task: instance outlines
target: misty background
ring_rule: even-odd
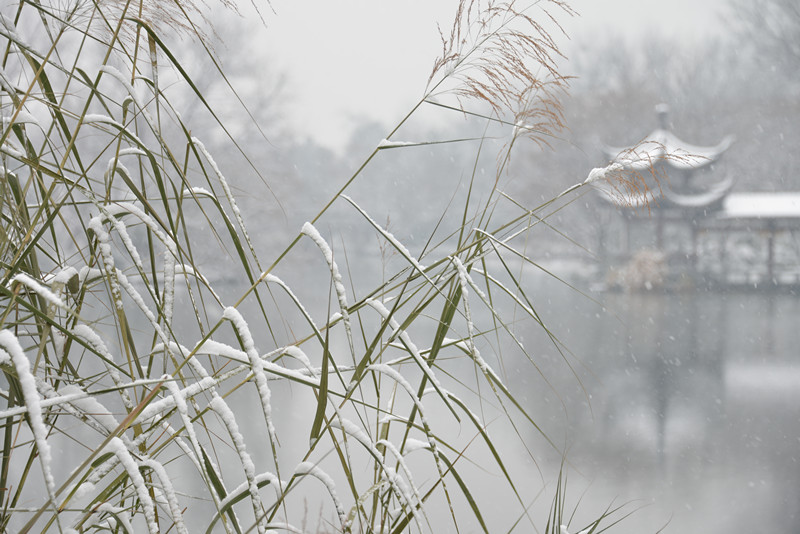
[[[567,449],[577,491],[588,488],[580,509],[590,515],[613,503],[635,502],[644,508],[613,528],[615,532],[655,532],[667,523],[667,533],[800,532],[800,397],[797,327],[800,303],[794,291],[736,292],[697,290],[678,294],[594,294],[599,214],[589,194],[549,217],[550,226],[534,229],[527,252],[562,281],[530,268],[530,292],[548,326],[570,350],[571,369],[539,328],[520,326],[519,338],[536,350],[546,381],[541,376],[514,374],[514,362],[507,362],[514,391],[531,391],[523,397],[546,431]],[[655,105],[668,103],[672,131],[691,144],[711,146],[730,134],[737,140],[723,157],[726,171],[735,179],[734,191],[800,191],[797,148],[800,142],[800,8],[794,0],[720,0],[703,2],[583,1],[572,4],[581,15],[559,17],[565,36],[552,29],[563,50],[562,72],[574,77],[562,99],[565,129],[545,144],[519,142],[512,152],[510,164],[499,178],[493,173],[502,149],[484,120],[427,106],[393,138],[409,142],[479,137],[485,140],[408,148],[402,156],[384,150],[349,194],[369,204],[369,213],[417,255],[425,248],[440,217],[447,216],[448,199],[465,187],[473,168],[513,199],[497,209],[530,209],[585,178],[592,168],[608,164],[601,145],[632,146],[658,127]],[[252,160],[246,162],[200,110],[190,119],[199,132],[208,124],[207,144],[231,181],[259,251],[267,257],[279,254],[304,222],[314,215],[421,96],[440,43],[436,22],[448,29],[455,2],[335,2],[275,3],[264,24],[252,13],[217,24],[220,40],[216,53],[241,104],[205,58],[186,65],[221,117],[242,116],[243,102],[255,121],[228,124],[231,133]],[[336,243],[348,243],[346,264],[351,277],[379,277],[393,259],[350,206],[336,204],[318,227]],[[222,280],[230,275],[218,248],[212,245],[195,256]],[[280,274],[295,284],[326,285],[301,271]],[[557,466],[562,459],[544,454],[544,465]],[[525,465],[535,479],[540,466]]]
[[[555,27],[551,33],[563,46],[562,73],[573,76],[569,93],[562,96],[565,129],[545,147],[529,142],[515,145],[501,188],[525,205],[548,198],[587,176],[591,168],[608,164],[601,145],[633,146],[658,126],[655,105],[669,104],[672,131],[691,144],[712,146],[730,134],[737,140],[723,157],[726,171],[735,178],[734,191],[791,191],[800,188],[797,183],[798,103],[800,88],[800,25],[796,4],[790,1],[716,1],[696,4],[618,1],[573,3],[578,15],[556,14],[566,36]],[[436,23],[447,29],[454,7],[447,2],[411,3],[402,7],[380,4],[366,8],[354,2],[303,8],[277,2],[264,27],[257,16],[234,17],[227,13],[216,27],[221,39],[215,50],[232,86],[256,121],[226,125],[251,158],[253,166],[234,159],[223,164],[235,170],[243,199],[258,206],[245,213],[269,215],[272,238],[282,233],[278,229],[296,228],[317,204],[307,199],[326,200],[420,97],[440,46]],[[480,137],[486,122],[427,107],[396,138],[417,141],[464,137],[465,130]],[[435,175],[452,164],[432,147],[418,149],[420,157],[402,161],[402,167],[387,165],[384,176],[373,181],[376,193],[386,184],[410,182],[409,175]],[[222,116],[243,116],[242,105],[205,60],[199,58],[187,68]],[[589,248],[594,245],[588,228],[575,211],[552,220],[560,229]],[[408,202],[450,195],[453,181],[429,181],[430,191],[410,190]],[[214,130],[216,154],[235,154],[225,136]],[[465,143],[454,150],[470,161],[477,151],[477,143]],[[435,209],[415,209],[415,218],[437,219],[440,214]],[[392,204],[396,213],[372,213],[378,219],[403,216],[404,204]],[[190,117],[200,132],[210,117]],[[238,54],[239,49],[255,49],[261,53]],[[301,207],[293,204],[299,198],[306,198]]]

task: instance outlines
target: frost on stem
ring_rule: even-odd
[[[139,470],[139,467],[136,461],[131,455],[120,438],[115,437],[108,443],[107,447],[118,459],[124,468],[133,485],[143,510],[145,516],[149,531],[154,534],[158,534],[160,531],[156,521],[155,508],[146,484]]]
[[[105,524],[101,523],[96,525],[102,528],[106,528],[110,530],[115,529],[121,526],[127,532],[135,532],[130,520],[130,515],[127,508],[113,506],[109,503],[105,502],[98,506],[95,512],[98,514],[108,514],[108,517],[106,517]]]
[[[277,442],[276,434],[272,419],[271,394],[263,367],[263,363],[256,350],[251,333],[246,322],[239,312],[234,307],[226,307],[223,313],[223,317],[231,322],[237,331],[241,339],[250,364],[266,421],[270,439],[274,447]]]
[[[94,234],[97,240],[103,267],[107,275],[115,306],[118,311],[122,311],[124,308],[119,282],[116,277],[115,261],[111,249],[111,239],[109,234],[105,229],[102,223],[104,215],[92,217],[89,222],[88,227]]]
[[[302,462],[295,468],[295,475],[303,476],[308,475],[313,476],[322,482],[326,487],[334,503],[343,531],[350,531],[349,523],[337,494],[335,484],[331,477],[316,465],[310,462]]]
[[[178,412],[192,446],[192,450],[175,434],[166,422],[162,423],[167,431],[176,438],[178,445],[191,459],[207,484],[211,484],[211,478],[206,469],[214,470],[214,477],[224,485],[214,463],[209,459],[210,465],[200,461],[203,457],[202,448],[199,443],[193,423],[189,413],[186,397],[192,394],[188,390],[192,389],[199,384],[192,384],[181,391],[170,376],[165,376],[163,381],[165,386],[172,396],[168,399],[164,399],[160,402],[171,400]],[[165,402],[163,407],[157,407],[152,402],[148,408],[152,408],[152,414],[147,414],[143,411],[140,419],[145,420],[163,412],[169,404]],[[214,385],[214,378],[206,376],[198,383],[204,385],[209,389]],[[223,507],[216,492],[211,491],[211,495],[218,511]],[[228,523],[224,522],[226,531],[231,532]],[[249,480],[246,483],[249,489]]]
[[[256,253],[246,229],[242,216],[234,197],[224,176],[220,170],[216,162],[200,140],[196,137],[192,137],[192,143],[202,153],[209,163],[220,182],[226,197],[232,209],[237,222],[242,232],[257,266],[258,262]]]
[[[161,483],[161,488],[166,498],[175,527],[179,534],[189,534],[183,520],[183,515],[179,504],[171,481],[167,472],[162,464],[149,458],[142,461],[143,465],[155,471]]]
[[[462,299],[464,306],[468,329],[468,343],[459,342],[456,346],[466,347],[467,352],[472,355],[474,360],[486,377],[494,379],[496,382],[501,383],[500,379],[494,371],[482,357],[474,341],[474,326],[471,316],[471,309],[469,303],[469,288],[472,287],[491,312],[496,316],[496,311],[486,296],[475,283],[470,276],[465,267],[458,257],[454,256],[451,258],[457,269],[459,280],[462,290]],[[506,329],[519,348],[524,351],[522,344],[512,332]]]
[[[438,472],[441,480],[444,480],[445,469],[441,461],[436,441],[425,416],[425,410],[421,402],[410,383],[396,370],[385,364],[374,364],[369,366],[370,370],[383,373],[395,380],[407,393],[416,407],[426,435],[430,449],[434,457]]]
[[[49,500],[55,507],[55,482],[51,471],[52,457],[50,446],[47,440],[48,431],[43,419],[39,395],[34,377],[30,370],[30,363],[23,350],[16,336],[10,330],[1,330],[0,336],[0,364],[13,365],[14,366],[28,413],[28,419],[39,455]]]
[[[49,289],[45,287],[25,273],[17,273],[11,280],[11,284],[20,283],[41,297],[51,305],[66,311],[70,311],[64,302],[54,293]]]
[[[300,300],[293,292],[289,286],[279,278],[269,273],[262,273],[260,279],[267,283],[274,283],[282,287],[287,294],[292,300],[313,329],[316,336],[321,339],[321,332],[314,322],[311,316]]]
[[[331,248],[314,226],[310,222],[306,222],[302,228],[301,232],[311,238],[321,251],[330,269],[334,284],[334,286],[341,312],[341,316],[343,321],[351,353],[355,362],[355,352],[352,335],[346,292],[338,266],[335,262]]]
[[[403,456],[393,443],[385,439],[380,439],[376,445],[381,445],[383,446],[392,453],[406,477],[413,495],[417,502],[417,506],[422,510],[424,516],[424,504],[420,493],[414,482],[411,472]],[[408,487],[407,486],[402,490],[405,500],[410,507],[413,506],[412,501],[407,491]],[[408,440],[406,444],[408,445]]]
[[[297,347],[291,346],[274,351],[270,355],[278,353],[288,355],[299,360],[305,366],[307,370],[298,370],[290,369],[264,359],[268,356],[260,356],[258,363],[264,371],[268,372],[278,377],[289,378],[313,387],[318,387],[320,370],[311,366],[307,356]],[[205,340],[195,348],[195,354],[206,354],[219,356],[245,364],[246,368],[252,369],[250,359],[247,353],[223,343],[212,340]]]
[[[62,387],[57,393],[47,382],[41,382],[40,387],[45,395],[52,398],[66,397],[71,400],[57,403],[60,408],[72,413],[78,417],[84,418],[88,424],[103,435],[109,435],[117,429],[119,422],[103,404],[76,385],[69,385]]]
[[[234,447],[238,454],[247,482],[253,509],[256,519],[259,533],[266,533],[266,519],[263,514],[262,503],[257,483],[255,479],[256,473],[255,466],[249,454],[246,450],[244,439],[240,431],[234,415],[232,411],[225,401],[216,394],[209,404],[211,408],[219,416],[229,433]]]
[[[99,207],[107,219],[116,230],[139,270],[144,272],[140,257],[128,234],[125,224],[115,216],[122,214],[130,214],[138,218],[156,237],[164,246],[167,251],[164,256],[164,290],[162,298],[162,312],[166,324],[170,324],[172,319],[174,302],[174,285],[176,270],[176,260],[178,256],[178,249],[176,243],[164,233],[153,218],[136,205],[129,202],[120,202],[120,203]],[[149,284],[147,289],[153,291]]]
[[[150,403],[140,414],[137,420],[141,421],[145,421],[177,406],[178,397],[170,396]],[[196,382],[190,384],[182,389],[178,389],[180,398],[190,398],[195,396],[204,391],[212,390],[216,384],[216,380],[211,377],[206,377]],[[165,387],[170,388],[171,381],[165,382]]]
[[[254,477],[256,484],[261,484],[268,481],[275,489],[277,496],[280,497],[286,488],[286,483],[278,479],[277,476],[270,472],[263,472]],[[230,491],[224,499],[220,502],[219,506],[222,509],[228,506],[236,499],[241,496],[244,492],[249,491],[249,483],[245,482]]]
[[[427,278],[424,271],[425,271],[426,267],[419,263],[417,259],[411,255],[410,251],[392,234],[382,227],[375,221],[356,203],[348,196],[343,194],[340,196],[350,203],[361,215],[365,217],[370,224],[381,234],[383,238],[390,242],[395,249],[421,274]]]
[[[126,389],[123,387],[124,383],[120,374],[114,364],[114,357],[108,350],[105,344],[97,333],[89,327],[82,324],[77,324],[72,331],[73,335],[84,339],[100,356],[113,382],[119,389],[123,403],[128,410],[132,410],[135,406]]]
[[[393,330],[393,335],[397,335],[416,363],[423,371],[441,397],[451,410],[455,413],[448,400],[446,392],[431,368],[422,357],[417,347],[412,341],[408,333],[400,328],[400,324],[392,317],[388,309],[380,302],[373,299],[367,299],[366,303],[378,312],[384,320],[388,321]]]
[[[160,134],[160,129],[146,108],[143,102],[133,87],[129,82],[129,77],[124,76],[119,70],[112,66],[108,65],[104,65],[99,69],[101,73],[105,73],[110,75],[118,81],[125,89],[141,113],[153,133]]]

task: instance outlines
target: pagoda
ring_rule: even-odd
[[[698,146],[682,140],[669,129],[669,106],[660,103],[656,108],[659,126],[641,142],[631,147],[602,146],[605,156],[613,163],[617,163],[634,187],[629,188],[610,186],[598,187],[601,197],[624,215],[625,221],[622,240],[623,255],[628,256],[632,250],[631,235],[632,227],[655,226],[655,247],[669,254],[665,241],[665,232],[687,236],[682,241],[690,241],[684,255],[692,261],[696,253],[698,219],[706,218],[721,209],[725,198],[733,188],[733,179],[729,176],[717,179],[717,163],[734,141],[730,135],[713,146]]]
[[[670,276],[688,274],[694,278],[700,276],[708,283],[730,287],[791,286],[800,291],[800,250],[796,245],[800,230],[800,191],[732,192],[733,180],[728,174],[720,178],[719,160],[734,140],[729,136],[713,146],[699,146],[686,143],[669,130],[669,106],[660,103],[656,108],[660,126],[634,147],[624,148],[603,146],[606,156],[634,187],[608,183],[597,186],[606,209],[600,212],[602,222],[599,226],[599,256],[611,272],[619,268],[636,267],[630,271],[649,271]]]

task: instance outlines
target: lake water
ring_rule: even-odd
[[[515,428],[505,423],[497,401],[484,385],[485,421],[519,490],[520,499],[509,493],[487,450],[474,439],[474,427],[455,423],[448,411],[432,402],[430,415],[443,437],[471,444],[458,468],[481,504],[488,523],[510,527],[521,517],[523,505],[530,506],[530,521],[522,519],[514,532],[532,532],[531,523],[543,530],[561,467],[568,476],[566,504],[567,516],[576,510],[570,529],[572,534],[611,507],[626,505],[609,522],[634,512],[607,532],[622,534],[654,533],[666,525],[666,532],[683,534],[780,533],[800,532],[800,297],[790,291],[746,292],[709,292],[701,289],[676,293],[589,293],[589,283],[575,282],[576,290],[539,273],[527,273],[525,286],[528,296],[559,345],[541,327],[512,309],[500,310],[531,357],[530,362],[507,337],[484,336],[480,352],[505,378],[510,390],[552,443],[524,421]],[[282,473],[291,473],[308,445],[307,414],[314,410],[314,399],[299,389],[273,383],[276,424],[281,434]],[[257,466],[271,466],[269,448],[254,445],[264,439],[262,425],[242,426]],[[431,481],[430,457],[420,450],[407,459],[422,487]],[[292,281],[315,317],[323,317],[325,303],[312,301],[321,289]],[[241,418],[251,410],[257,421],[261,419],[257,398],[232,395],[231,406]],[[475,384],[475,370],[462,358],[447,369],[457,378]],[[427,510],[436,523],[450,524],[445,503],[431,502]],[[326,281],[302,270],[285,276],[324,287]],[[479,526],[468,513],[458,517],[460,532],[479,532]],[[313,519],[317,504],[313,501],[296,503],[308,507]],[[480,314],[475,305],[475,324],[490,324]],[[324,492],[318,492],[322,503],[330,504]],[[423,348],[426,335],[414,339]],[[193,481],[189,465],[186,482]],[[270,347],[264,338],[258,346]]]
[[[800,532],[800,297],[790,291],[724,292],[699,289],[676,292],[617,293],[588,291],[591,283],[576,281],[574,289],[537,271],[525,274],[525,291],[559,346],[541,327],[512,309],[501,310],[530,357],[530,362],[507,337],[486,335],[480,352],[506,380],[512,392],[552,443],[524,421],[515,428],[505,423],[497,400],[484,384],[485,412],[490,432],[530,514],[513,532],[529,532],[531,522],[543,530],[561,466],[568,477],[566,507],[576,511],[569,530],[573,534],[611,507],[626,505],[609,522],[634,512],[607,532],[626,534],[665,532],[685,534],[720,534],[760,532]],[[521,517],[523,505],[509,492],[488,451],[477,443],[471,445],[459,470],[483,504],[481,510],[488,521],[510,527]],[[455,424],[449,411],[434,404],[429,414],[445,437],[467,441],[476,434],[469,424]],[[475,384],[476,371],[464,360],[441,366],[466,383]],[[427,512],[448,525],[449,517],[445,503],[431,503]],[[479,532],[476,521],[467,514],[459,525],[461,532]],[[475,324],[490,324],[491,317],[481,317],[473,294]],[[313,402],[302,408],[295,405],[284,424],[290,425],[301,409],[313,409]],[[415,341],[422,349],[429,333],[412,332]]]
[[[712,292],[699,290],[676,293],[592,293],[585,297],[557,282],[542,280],[536,285],[540,310],[548,326],[572,352],[563,359],[541,330],[532,325],[525,341],[539,357],[538,363],[546,380],[528,365],[511,363],[511,387],[516,391],[528,391],[528,407],[540,416],[544,429],[568,448],[569,505],[574,506],[585,489],[574,524],[580,528],[610,505],[633,501],[628,509],[644,507],[614,527],[610,532],[631,533],[655,532],[669,522],[665,532],[709,534],[743,532],[800,532],[800,298],[791,291],[747,292]],[[543,470],[553,478],[561,459],[550,456]]]

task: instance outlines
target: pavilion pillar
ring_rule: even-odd
[[[691,271],[693,275],[697,273],[698,242],[698,230],[697,226],[696,221],[692,219],[689,223],[691,232],[691,250],[690,265]]]
[[[664,241],[663,237],[664,223],[664,216],[662,210],[658,210],[656,218],[656,246],[658,250],[664,252]]]
[[[720,277],[720,283],[723,285],[727,285],[728,281],[727,256],[727,237],[728,235],[727,230],[719,231],[719,255]]]
[[[771,219],[767,224],[768,231],[767,236],[767,283],[770,284],[776,285],[774,263],[774,248],[775,228],[774,223]]]
[[[623,239],[624,241],[623,246],[624,254],[626,261],[630,257],[631,247],[631,232],[632,218],[629,216],[625,218],[624,233]]]

